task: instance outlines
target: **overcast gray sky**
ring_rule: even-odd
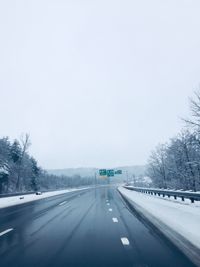
[[[85,166],[108,167],[127,165],[144,164],[153,148],[160,142],[164,142],[177,133],[183,125],[180,118],[188,115],[188,98],[199,85],[200,81],[200,0],[103,0],[99,1],[93,0],[17,0],[15,1],[0,1],[0,135],[18,138],[23,131],[30,133],[32,144],[30,151],[38,160],[40,165],[46,168],[59,168]]]

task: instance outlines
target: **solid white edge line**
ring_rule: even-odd
[[[0,236],[2,236],[11,231],[13,231],[13,228],[9,228],[11,229],[8,229],[0,233]]]
[[[129,238],[123,237],[122,236],[121,241],[124,246],[126,246],[130,245],[130,243],[128,239]]]
[[[112,219],[114,223],[118,223],[118,219],[114,217],[113,219],[112,217]]]

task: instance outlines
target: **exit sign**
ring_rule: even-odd
[[[122,174],[122,170],[117,170],[116,169],[115,174],[120,175]]]

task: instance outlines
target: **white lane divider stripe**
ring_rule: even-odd
[[[8,229],[0,233],[0,236],[2,236],[9,232],[14,230],[15,229],[12,228]]]
[[[108,207],[110,204],[111,203],[107,203]]]
[[[110,208],[109,210],[111,213],[112,209],[112,208]]]
[[[130,245],[130,243],[128,239],[129,238],[123,237],[122,236],[121,241],[124,246],[126,246]]]
[[[65,201],[61,203],[60,202],[59,206],[63,205],[68,202],[66,201]]]
[[[116,218],[112,218],[112,219],[114,223],[118,223],[118,219]]]

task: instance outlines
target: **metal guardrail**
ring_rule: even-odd
[[[144,193],[152,195],[156,195],[164,197],[167,196],[169,199],[171,196],[175,198],[173,199],[181,198],[182,202],[183,201],[186,199],[190,199],[193,204],[195,200],[196,201],[200,201],[200,192],[194,192],[177,190],[159,189],[149,188],[145,188],[129,186],[124,186],[124,188],[138,192]]]
[[[19,196],[27,195],[32,194],[36,194],[36,192],[46,193],[47,192],[60,191],[68,189],[73,189],[77,188],[80,189],[83,187],[67,187],[69,188],[55,189],[43,190],[23,192],[12,193],[0,194],[0,198],[6,197]]]
[[[0,198],[6,197],[19,196],[27,195],[32,194],[36,194],[36,192],[40,192],[43,193],[55,191],[65,190],[66,188],[62,189],[59,189],[55,190],[57,189],[53,190],[54,189],[46,190],[30,191],[26,192],[28,191],[24,192],[10,193],[4,194],[0,194]]]
[[[7,197],[18,196],[25,195],[34,194],[37,192],[33,191],[28,191],[30,192],[24,192],[14,193],[0,194],[0,198]]]

